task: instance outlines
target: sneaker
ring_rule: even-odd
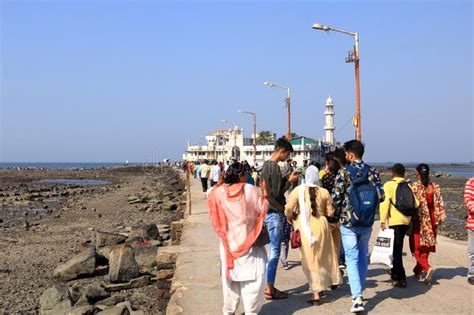
[[[468,283],[471,285],[474,285],[474,277],[469,277],[468,279]]]
[[[434,271],[433,267],[432,269],[431,267],[427,272],[425,279],[424,278],[424,283],[427,284],[427,285],[432,283],[432,279]]]
[[[288,264],[284,264],[283,266],[282,264],[282,269],[285,270],[289,270],[290,268]]]
[[[356,313],[363,312],[365,310],[363,306],[363,301],[361,297],[356,297],[358,298],[353,299],[353,303],[351,308],[350,311],[352,313]]]

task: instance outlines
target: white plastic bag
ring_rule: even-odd
[[[380,230],[377,236],[376,242],[371,254],[370,261],[371,264],[383,264],[388,266],[392,269],[393,257],[394,235],[394,230],[388,228],[384,230]]]

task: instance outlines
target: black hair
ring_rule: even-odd
[[[397,163],[392,166],[391,170],[395,176],[404,177],[405,175],[405,169],[404,165],[400,163]]]
[[[339,162],[339,163],[341,166],[345,166],[347,163],[347,161],[345,155],[345,150],[342,148],[336,148],[334,152],[334,159]]]
[[[277,140],[275,144],[275,151],[283,150],[290,153],[294,152],[293,146],[292,145],[287,139],[282,137]]]
[[[325,154],[325,159],[327,162],[335,158],[335,152],[329,152]]]
[[[332,159],[328,161],[328,168],[331,174],[337,174],[341,167],[338,161],[334,159]]]
[[[317,217],[319,217],[317,206],[316,197],[316,188],[314,187],[309,187],[309,193],[311,206],[312,212],[311,211],[312,216]]]
[[[240,182],[240,178],[242,175],[246,170],[245,166],[242,163],[236,162],[229,166],[226,172],[224,180],[224,183],[232,185],[233,184]]]
[[[345,142],[343,146],[346,152],[348,152],[352,153],[358,158],[363,158],[364,152],[365,152],[364,145],[360,141],[356,140],[351,140],[346,142]]]
[[[423,164],[419,164],[416,168],[416,170],[420,176],[421,183],[426,187],[429,185],[430,181],[430,170],[429,165],[422,163]]]

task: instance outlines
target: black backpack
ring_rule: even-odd
[[[413,192],[408,183],[405,181],[398,184],[396,191],[396,201],[394,205],[397,210],[406,216],[411,216],[415,215],[416,211],[416,200]]]

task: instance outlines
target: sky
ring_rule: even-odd
[[[197,142],[214,129],[230,127],[220,120],[235,121],[251,137],[252,117],[237,113],[238,108],[257,112],[257,130],[271,130],[282,136],[286,131],[285,91],[264,86],[264,80],[288,86],[292,88],[292,132],[318,139],[324,136],[324,106],[330,94],[335,104],[336,140],[343,142],[354,138],[354,129],[349,122],[355,111],[354,65],[345,63],[344,58],[355,42],[351,36],[312,30],[311,25],[316,22],[360,33],[360,56],[362,139],[366,146],[365,160],[381,162],[460,162],[473,161],[473,6],[471,1],[195,1],[114,1],[110,0],[84,1],[1,1],[1,95],[0,162],[97,162],[148,161],[152,159],[180,159],[188,141]]]

